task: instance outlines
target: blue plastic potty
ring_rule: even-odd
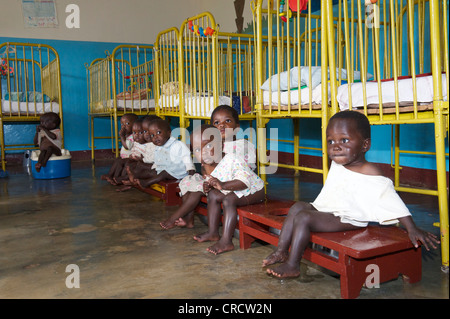
[[[31,157],[31,169],[33,178],[38,179],[53,179],[69,177],[71,174],[71,156],[68,150],[63,149],[61,156],[52,155],[48,161],[46,167],[41,167],[40,173],[35,170],[35,164],[37,163],[40,152],[39,150],[32,152]]]

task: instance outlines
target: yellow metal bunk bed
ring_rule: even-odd
[[[57,51],[50,46],[44,44],[16,43],[0,43],[0,78],[1,84],[0,97],[1,101],[0,128],[1,168],[6,171],[5,151],[10,150],[23,150],[34,148],[33,140],[34,134],[30,138],[30,144],[10,145],[5,144],[5,131],[4,126],[9,123],[31,123],[36,126],[40,119],[40,115],[49,112],[58,113],[61,119],[60,131],[63,137],[63,146],[64,148],[63,111],[62,107],[61,90],[60,61]]]
[[[346,84],[331,73],[332,113],[347,109],[359,110],[368,116],[372,125],[393,125],[395,129],[394,161],[395,185],[398,191],[417,193],[437,196],[439,204],[442,259],[443,269],[448,272],[449,243],[448,236],[448,191],[446,165],[445,142],[449,124],[448,115],[448,98],[447,94],[449,76],[448,55],[448,15],[447,0],[381,0],[364,6],[364,1],[340,0],[327,14],[329,23],[333,21],[338,24],[338,30],[328,37],[330,47],[336,50],[329,50],[331,69],[336,68],[350,75]],[[400,185],[400,153],[399,136],[401,124],[420,124],[433,123],[436,153],[422,152],[436,156],[437,178],[437,189],[431,190],[406,187]],[[354,70],[360,70],[362,75],[360,82],[354,81]],[[328,0],[327,8],[332,8],[331,0]]]
[[[226,104],[236,108],[242,120],[252,120],[256,118],[254,104],[256,99],[254,94],[255,50],[253,36],[249,35],[220,32],[213,16],[206,12],[185,20],[179,29],[172,27],[159,33],[155,42],[156,84],[157,115],[164,117],[179,117],[181,133],[189,126],[191,120],[209,120],[212,111],[217,105]]]
[[[260,173],[264,179],[269,168],[281,167],[322,174],[325,181],[328,168],[328,163],[326,151],[325,130],[329,115],[329,93],[327,71],[321,71],[328,69],[327,62],[327,46],[326,37],[327,21],[324,17],[325,9],[318,15],[312,14],[309,4],[306,13],[300,13],[292,11],[290,6],[279,0],[258,0],[251,3],[256,26],[257,48],[257,75],[255,80],[257,89],[257,101],[258,153]],[[266,156],[267,147],[266,126],[271,119],[292,119],[294,127],[294,165],[283,164]],[[322,152],[322,168],[302,166],[299,162],[300,140],[299,131],[300,119],[316,118],[321,120],[321,139],[322,147],[316,149]],[[301,4],[298,0],[296,8],[301,8]]]
[[[112,151],[117,158],[120,151],[119,146],[120,138],[118,134],[119,127],[118,122],[120,117],[126,113],[133,113],[140,115],[155,114],[154,83],[154,70],[153,45],[128,45],[124,44],[116,47],[112,53],[101,59],[96,59],[86,66],[87,70],[88,94],[90,129],[90,143],[92,160],[94,161],[95,157],[95,139],[111,139],[112,145]],[[111,136],[95,136],[94,123],[97,118],[109,118],[111,125]]]

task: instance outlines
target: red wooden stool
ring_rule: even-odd
[[[408,282],[413,283],[421,280],[422,269],[421,248],[414,248],[405,230],[396,227],[369,226],[360,230],[326,233],[311,233],[311,242],[330,249],[338,253],[337,258],[315,249],[307,248],[303,254],[303,258],[340,275],[341,291],[341,298],[354,298],[358,297],[361,289],[369,275],[371,275],[374,268],[367,266],[372,265],[378,270],[379,283],[385,282],[397,278],[401,273]],[[272,228],[280,230],[286,215],[293,202],[270,201],[264,204],[252,205],[238,208],[239,217],[240,246],[244,249],[249,248],[254,239],[259,239],[276,246],[278,242],[278,235],[269,229]]]
[[[157,184],[154,184],[149,187],[145,188],[135,186],[142,191],[159,198],[163,200],[167,206],[181,205],[183,199],[179,195],[180,190],[179,188],[179,184],[177,180],[168,180],[166,181],[162,181]]]

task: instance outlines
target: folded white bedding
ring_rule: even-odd
[[[143,109],[151,108],[155,108],[155,100],[153,99],[132,100],[129,100],[117,99],[117,107],[123,109],[124,107],[128,109],[138,110]],[[112,108],[114,104],[113,100],[109,100],[108,105],[109,108]]]
[[[280,102],[278,96],[278,92],[263,91],[263,99],[264,105],[278,105],[279,102],[281,106],[282,105],[288,105],[289,99],[288,101],[290,95],[290,105],[306,105],[310,103],[310,89],[307,87],[300,90],[300,94],[299,93],[299,90],[283,91],[280,92]],[[312,104],[322,104],[322,99],[321,84],[319,84],[311,91],[311,100]],[[328,98],[330,101],[330,89],[328,89]],[[301,99],[299,100],[299,94]],[[271,100],[270,97],[270,92],[271,94]]]
[[[432,76],[422,76],[416,78],[417,103],[431,103],[433,100],[433,80]],[[398,99],[399,103],[406,102],[410,102],[414,101],[413,86],[412,78],[398,80]],[[396,99],[395,94],[396,90],[393,79],[392,81],[385,81],[381,82],[382,104],[395,103]],[[363,83],[351,83],[351,101],[352,107],[364,107],[363,88]],[[366,82],[366,95],[367,105],[371,105],[379,106],[378,82]],[[341,111],[349,109],[349,93],[348,84],[344,84],[338,88],[337,99]],[[442,76],[443,98],[447,101],[447,86],[445,73]]]
[[[1,100],[2,108],[2,114],[20,114],[24,115],[28,114],[32,115],[37,114],[43,114],[48,112],[52,112],[59,113],[59,104],[56,102],[49,102],[45,103],[39,102],[21,102],[6,100]]]

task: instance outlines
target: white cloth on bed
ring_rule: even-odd
[[[386,177],[361,174],[347,169],[343,166],[336,163],[332,162],[326,181],[319,195],[312,204],[318,211],[331,213],[341,218],[341,222],[363,227],[367,226],[368,222],[377,222],[385,225],[397,223],[399,218],[411,215],[408,209],[394,189],[392,181]]]
[[[20,114],[24,115],[28,113],[30,115],[38,114],[42,114],[52,112],[59,114],[59,104],[56,102],[48,102],[44,103],[40,102],[21,102],[6,100],[1,100],[2,107],[2,114]]]
[[[301,94],[301,101],[299,101],[299,90],[281,91],[280,94],[280,105],[288,105],[288,99],[290,94],[290,105],[306,105],[310,103],[310,90],[307,86],[306,88],[301,89],[300,96]],[[278,105],[278,92],[263,91],[263,101],[264,105]],[[322,84],[320,84],[312,90],[311,100],[313,104],[322,105]],[[330,100],[331,95],[330,88],[328,90],[328,99]],[[270,100],[270,93],[272,94]]]
[[[431,103],[433,100],[433,77],[431,76],[426,76],[416,77],[417,103]],[[413,83],[412,78],[398,80],[398,98],[399,102],[412,102],[414,99],[413,92]],[[351,98],[352,107],[364,107],[363,89],[363,83],[359,82],[351,84]],[[381,82],[382,103],[395,103],[395,87],[393,79],[392,81],[385,81]],[[378,86],[378,82],[366,82],[366,94],[367,104],[379,104]],[[349,99],[348,84],[344,84],[338,88],[337,99],[341,111],[349,109]],[[442,74],[443,100],[447,100],[447,86],[445,74]]]
[[[138,110],[143,109],[154,109],[155,107],[155,100],[153,99],[144,99],[138,100],[140,99],[131,100],[117,99],[117,107],[121,109],[127,108],[128,109]],[[109,108],[113,108],[114,104],[114,100],[109,100],[108,102],[108,106]]]
[[[231,106],[231,99],[226,96],[219,96],[219,100],[218,105],[215,105],[213,96],[201,96],[196,94],[186,93],[184,101],[185,109],[186,114],[192,116],[197,116],[210,117],[213,110],[219,105],[226,105]],[[161,108],[174,108],[179,107],[180,104],[179,95],[161,95],[159,100],[159,104]]]
[[[279,76],[280,88],[281,91],[287,91],[288,89],[297,88],[303,86],[307,86],[312,88],[316,88],[322,81],[322,66],[311,66],[311,81],[310,78],[310,66],[300,66],[300,84],[298,77],[299,73],[298,71],[298,67],[291,68],[289,72],[287,71],[281,72]],[[265,81],[261,87],[262,90],[267,91],[271,90],[274,91],[278,91],[278,74],[275,74]],[[336,78],[343,80],[347,80],[347,69],[342,69],[336,68]],[[360,79],[360,71],[353,71],[353,77],[356,81]],[[367,74],[367,78],[371,78],[373,76],[371,74]],[[327,71],[327,79],[329,79],[329,68]],[[289,84],[288,81],[288,74],[289,76]]]

